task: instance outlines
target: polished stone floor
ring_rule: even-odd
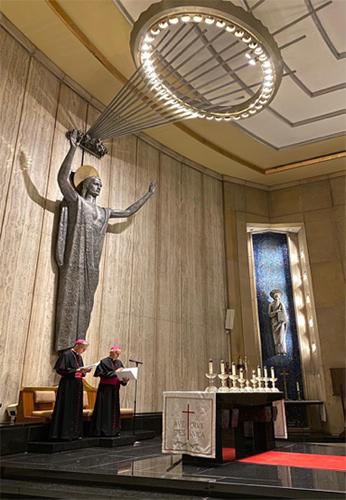
[[[121,476],[141,479],[160,479],[198,482],[219,485],[242,485],[304,490],[320,492],[321,498],[327,498],[332,492],[340,493],[345,491],[346,474],[338,471],[281,466],[261,465],[248,463],[234,462],[211,467],[190,465],[183,465],[180,461],[180,455],[162,455],[160,439],[154,439],[140,442],[138,446],[124,446],[116,449],[90,448],[53,454],[23,453],[2,457],[2,467],[16,467],[22,470],[51,471],[88,473],[88,475],[100,475],[112,478]],[[322,455],[346,455],[345,446],[340,446],[284,442],[277,442],[276,450],[280,451],[300,453],[312,453]]]

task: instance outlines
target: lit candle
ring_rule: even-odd
[[[261,377],[261,369],[259,365],[257,367],[257,376],[260,377]]]
[[[252,378],[254,379],[256,376],[256,371],[254,368],[252,371]]]
[[[244,378],[243,374],[243,370],[241,367],[239,371],[240,377],[240,379],[243,379]]]
[[[236,375],[236,367],[235,362],[232,362],[232,375]]]
[[[271,378],[274,379],[275,377],[275,373],[273,365],[271,368]]]
[[[223,360],[221,360],[220,365],[221,370],[221,374],[225,374],[225,365]]]
[[[212,375],[213,373],[213,360],[211,359],[209,359],[209,374]]]
[[[268,367],[264,366],[264,378],[267,378],[268,374],[267,372],[267,368]]]

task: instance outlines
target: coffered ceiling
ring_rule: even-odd
[[[274,35],[284,62],[284,76],[277,94],[269,107],[257,115],[234,123],[215,123],[197,119],[147,130],[146,134],[180,154],[222,174],[270,185],[338,171],[345,168],[345,144],[346,60],[345,15],[346,3],[342,0],[233,0],[232,3],[252,12]],[[135,67],[130,53],[129,40],[133,22],[154,1],[150,0],[22,0],[2,0],[1,9],[4,15],[41,51],[67,75],[83,87],[91,95],[106,105],[133,72]]]

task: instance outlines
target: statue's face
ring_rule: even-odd
[[[100,178],[96,177],[93,177],[88,180],[88,182],[87,193],[94,197],[96,197],[100,194],[102,186],[102,182]]]
[[[274,300],[279,301],[280,301],[281,295],[280,293],[276,293],[272,296],[274,296]]]

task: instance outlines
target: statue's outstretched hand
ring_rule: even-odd
[[[69,138],[71,146],[76,147],[78,146],[82,138],[82,136],[80,132],[78,130],[74,129],[70,132],[69,137]]]
[[[155,182],[151,182],[149,186],[148,192],[152,195],[154,194],[157,189],[157,183]]]

